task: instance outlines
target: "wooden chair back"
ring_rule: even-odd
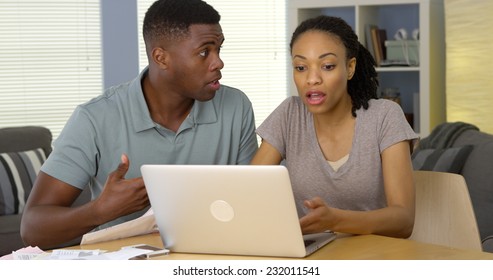
[[[480,236],[473,208],[465,180],[462,175],[450,173],[427,171],[414,171],[414,176],[416,192],[416,212],[414,229],[410,239],[422,242],[463,249],[482,251]]]

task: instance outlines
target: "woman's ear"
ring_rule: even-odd
[[[354,57],[348,61],[347,67],[348,71],[347,70],[348,76],[348,80],[351,80],[355,72],[356,64],[356,58]]]

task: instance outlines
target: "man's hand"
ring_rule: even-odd
[[[25,244],[35,245],[41,248],[51,248],[80,237],[98,226],[120,217],[130,214],[143,209],[149,205],[146,189],[142,178],[124,179],[129,167],[129,161],[127,155],[122,155],[121,161],[116,170],[110,174],[100,196],[94,200],[77,207],[70,207],[80,193],[80,190],[41,171],[37,179],[26,204],[23,215],[21,227],[21,234]]]
[[[111,217],[107,217],[108,221],[143,209],[149,205],[149,201],[142,177],[127,179],[125,177],[130,165],[127,155],[123,154],[121,157],[121,161],[116,170],[109,174],[103,190],[100,196],[96,200],[97,208],[102,210],[103,212],[111,215]]]

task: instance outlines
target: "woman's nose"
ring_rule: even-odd
[[[314,70],[310,70],[308,71],[307,80],[307,84],[312,85],[316,85],[321,83],[322,79],[320,74],[319,71]]]

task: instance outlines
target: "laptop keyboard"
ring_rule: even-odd
[[[308,240],[304,240],[304,243],[305,247],[306,247],[316,242],[314,241],[316,240],[312,240],[310,239]]]

